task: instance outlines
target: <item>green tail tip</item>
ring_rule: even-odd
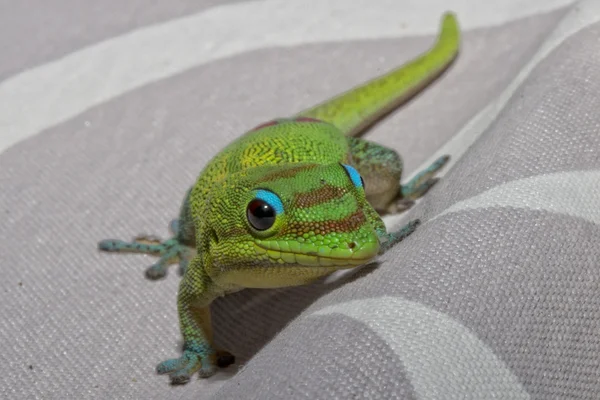
[[[460,27],[455,13],[450,11],[446,12],[442,15],[441,27],[440,32],[440,37],[445,38],[448,40],[458,41],[458,39],[460,36]]]

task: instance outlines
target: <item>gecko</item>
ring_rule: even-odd
[[[183,346],[181,356],[158,363],[156,373],[169,375],[172,384],[185,384],[195,374],[203,378],[211,377],[220,365],[218,352],[213,345],[210,305],[215,298],[247,288],[278,288],[309,284],[334,272],[368,264],[413,233],[421,221],[415,218],[396,231],[388,231],[381,215],[406,211],[440,179],[434,175],[450,160],[448,154],[439,158],[404,185],[400,183],[403,166],[402,157],[393,149],[359,138],[361,133],[422,90],[441,75],[455,59],[459,51],[460,31],[456,16],[450,11],[442,15],[437,37],[429,49],[406,63],[338,95],[289,117],[273,119],[249,130],[225,147],[206,164],[191,187],[186,192],[177,218],[169,223],[172,236],[166,240],[143,234],[130,241],[109,238],[98,243],[99,251],[158,255],[158,261],[145,270],[146,277],[155,280],[166,277],[168,265],[178,264],[181,277],[177,295],[177,307]]]

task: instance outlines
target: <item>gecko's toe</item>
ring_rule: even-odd
[[[211,365],[206,366],[202,366],[198,372],[198,375],[202,378],[208,378],[214,375],[217,371],[217,369],[215,365],[209,364]]]
[[[162,238],[156,235],[152,235],[142,234],[137,236],[132,240],[135,242],[147,244],[159,244],[164,241],[163,240]]]
[[[113,239],[106,239],[99,242],[98,243],[98,249],[102,251],[111,252],[117,252],[119,251],[127,245],[127,242],[121,241],[123,240]]]
[[[179,233],[180,225],[180,221],[177,219],[173,219],[170,223],[169,225],[169,229],[170,231],[173,235],[177,235]]]
[[[207,378],[215,374],[217,369],[215,363],[211,361],[211,356],[198,353],[189,350],[185,350],[180,358],[167,360],[157,365],[156,370],[157,374],[169,374],[170,379],[172,384],[183,384],[188,382],[193,374],[197,372],[200,378]]]
[[[157,264],[152,265],[146,269],[145,274],[146,278],[152,280],[156,280],[161,279],[165,277],[167,273],[167,269],[166,266],[159,263],[155,263]]]

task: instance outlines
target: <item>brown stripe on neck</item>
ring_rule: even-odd
[[[317,189],[307,192],[298,193],[294,195],[293,203],[295,207],[302,208],[306,208],[325,203],[334,199],[340,198],[347,193],[347,189],[340,187],[325,184]]]

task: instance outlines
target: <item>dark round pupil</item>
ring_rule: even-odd
[[[258,230],[265,230],[269,228],[274,224],[276,216],[275,210],[267,203],[263,200],[255,199],[250,202],[247,208],[247,216],[248,220],[253,227]]]

